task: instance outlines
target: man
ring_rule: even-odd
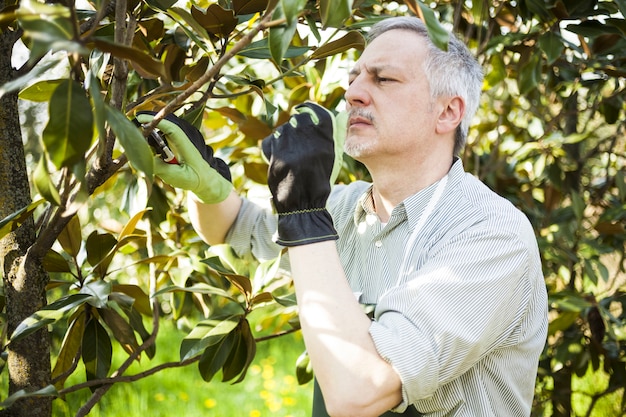
[[[447,53],[433,45],[422,22],[414,17],[384,19],[370,30],[369,43],[351,71],[349,87],[345,95],[349,117],[344,151],[367,166],[373,183],[358,182],[329,189],[339,159],[331,115],[310,103],[262,144],[270,163],[268,182],[279,219],[237,195],[215,172],[207,176],[199,167],[192,185],[176,182],[181,173],[159,172],[165,181],[195,191],[188,207],[195,229],[210,244],[227,241],[239,252],[251,251],[259,258],[271,257],[287,245],[305,343],[326,406],[314,406],[314,416],[375,416],[396,414],[438,416],[529,416],[531,408],[538,358],[545,341],[547,325],[547,299],[534,232],[524,215],[465,171],[456,156],[465,143],[468,127],[478,104],[483,76],[474,58],[459,40],[451,38]],[[361,304],[376,304],[373,320],[365,315]],[[175,130],[163,125],[164,132],[174,138]],[[201,184],[219,183],[209,190]],[[182,148],[184,140],[174,140]]]

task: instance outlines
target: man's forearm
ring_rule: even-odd
[[[205,204],[198,201],[190,192],[188,200],[188,211],[192,225],[200,237],[209,244],[217,244],[224,243],[227,234],[236,219],[242,204],[241,198],[233,190],[224,201],[216,204]]]
[[[324,395],[328,410],[334,415],[377,416],[401,403],[401,383],[399,377],[392,367],[379,356],[369,333],[370,321],[357,301],[348,284],[341,266],[334,240],[289,248],[289,256],[297,295],[301,324],[306,346],[312,362],[314,371]]]

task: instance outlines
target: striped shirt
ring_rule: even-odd
[[[351,287],[362,303],[376,305],[370,332],[379,354],[393,366],[402,380],[402,403],[393,411],[402,412],[410,405],[426,416],[486,417],[530,416],[539,355],[544,347],[547,329],[547,297],[536,240],[530,223],[521,212],[464,170],[460,160],[456,160],[447,176],[445,186],[439,198],[433,198],[438,182],[409,197],[393,209],[387,224],[381,224],[373,209],[371,183],[359,182],[335,187],[327,204],[339,236],[337,245],[340,258]],[[239,255],[251,251],[259,260],[274,257],[281,248],[270,240],[277,223],[273,215],[246,200],[227,239]],[[415,238],[410,237],[425,210],[434,199],[436,204]]]

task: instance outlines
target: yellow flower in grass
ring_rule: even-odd
[[[251,410],[249,414],[249,417],[259,417],[261,416],[261,412],[258,410]]]
[[[159,392],[159,393],[154,394],[154,397],[155,401],[160,402],[164,401],[165,399],[165,398],[164,394]]]
[[[283,400],[283,402],[285,406],[295,406],[297,403],[296,399],[292,397],[284,397]]]
[[[209,409],[213,408],[217,405],[217,401],[216,400],[212,398],[207,398],[209,399],[205,399],[204,404],[205,407]]]
[[[264,381],[263,386],[266,390],[274,390],[276,387],[276,381],[271,379],[269,379]]]

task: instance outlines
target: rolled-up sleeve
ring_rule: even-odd
[[[282,248],[273,241],[272,238],[276,231],[277,225],[277,220],[275,215],[269,211],[244,198],[236,220],[226,236],[226,243],[230,244],[233,249],[240,257],[251,253],[254,257],[260,261],[264,261],[276,258],[280,252]]]

